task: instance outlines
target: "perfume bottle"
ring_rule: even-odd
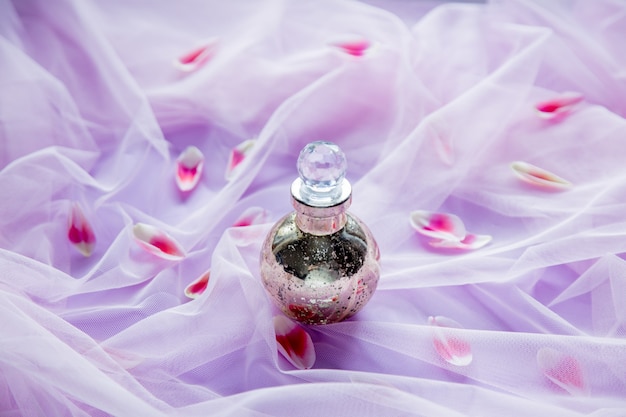
[[[352,200],[351,184],[345,178],[347,163],[345,155],[337,145],[330,142],[318,141],[310,143],[301,150],[297,163],[299,176],[291,185],[291,200],[295,211],[285,216],[276,223],[264,241],[261,251],[260,268],[263,285],[273,302],[290,318],[309,324],[324,324],[342,321],[358,312],[369,300],[375,291],[379,277],[379,249],[370,231],[358,218],[347,212]]]

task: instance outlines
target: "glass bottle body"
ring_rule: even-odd
[[[296,211],[287,215],[277,222],[268,235],[261,250],[261,275],[263,284],[274,303],[289,317],[308,324],[327,324],[341,321],[354,315],[368,302],[376,289],[380,273],[378,262],[379,256],[378,247],[369,229],[357,218],[339,207],[326,209],[328,215],[324,215],[324,209],[310,208],[313,212],[309,212],[295,201]]]

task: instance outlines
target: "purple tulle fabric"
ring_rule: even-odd
[[[0,412],[0,416],[575,416],[615,417],[626,415],[626,6],[622,0],[494,0],[486,3],[400,0],[344,1],[162,1],[0,0]],[[280,314],[265,294],[259,275],[259,248],[272,223],[291,210],[289,193],[299,149],[312,140],[334,141],[346,152],[353,191],[352,212],[370,226],[381,248],[381,276],[377,292],[363,310],[344,323],[305,327],[317,355],[311,369],[298,369],[278,351],[273,317]],[[481,248],[440,247],[411,227],[410,214],[416,211],[457,215],[468,232],[492,238]],[[175,182],[177,157],[192,144],[204,154],[203,172],[195,189],[181,193]],[[179,245],[182,255],[168,258],[146,250],[137,239],[135,225],[163,233]],[[525,182],[512,167],[536,166],[567,181],[567,188]],[[541,117],[536,106],[575,93],[584,98],[557,117]],[[207,288],[193,300],[184,294],[187,286],[210,271]]]

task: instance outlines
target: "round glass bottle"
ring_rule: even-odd
[[[310,143],[301,151],[297,164],[300,177],[293,182],[291,188],[291,198],[295,211],[283,217],[271,229],[262,246],[260,270],[263,284],[274,303],[289,317],[308,324],[324,324],[342,321],[358,312],[369,300],[375,291],[379,277],[379,254],[378,247],[370,231],[359,219],[347,212],[352,197],[350,183],[344,178],[347,166],[345,155],[338,146],[329,142],[318,141]]]

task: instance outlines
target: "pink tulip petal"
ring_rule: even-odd
[[[86,257],[90,256],[92,254],[96,239],[95,235],[91,226],[84,215],[78,203],[73,203],[68,221],[68,240],[76,247],[78,251]]]
[[[434,240],[428,243],[432,246],[438,248],[445,248],[467,250],[475,250],[481,248],[491,242],[492,238],[490,235],[477,235],[468,233],[464,239],[460,241],[456,240]]]
[[[234,222],[233,227],[244,227],[264,223],[267,217],[267,213],[265,209],[258,207],[250,207]]]
[[[178,58],[174,63],[178,69],[184,72],[189,72],[197,70],[211,58],[213,57],[217,49],[217,39],[211,39],[203,44],[190,50]]]
[[[241,164],[252,149],[256,141],[252,138],[241,143],[234,148],[233,149],[230,154],[225,175],[225,179],[228,180],[232,179],[234,177],[236,170]]]
[[[548,171],[528,163],[521,161],[516,161],[511,164],[511,167],[515,173],[520,179],[533,185],[542,187],[547,189],[560,190],[571,188],[572,184],[568,181]]]
[[[459,336],[457,332],[446,331],[447,328],[453,328],[462,329],[462,326],[453,320],[442,316],[431,317],[427,320],[434,330],[433,340],[433,344],[438,354],[447,362],[456,366],[467,366],[472,362],[473,356],[470,344]]]
[[[580,395],[586,393],[585,382],[581,366],[578,360],[572,356],[563,353],[552,348],[544,347],[539,350],[537,354],[537,362],[539,367],[548,380],[572,395]]]
[[[120,349],[103,346],[102,349],[115,361],[122,367],[127,370],[135,367],[144,361],[144,358],[139,355]]]
[[[142,223],[137,223],[133,228],[133,234],[136,242],[143,248],[149,252],[161,258],[169,260],[180,260],[186,255],[179,243],[166,233],[161,231],[153,226]]]
[[[315,364],[316,356],[314,346],[310,335],[299,325],[284,316],[277,316],[273,318],[278,351],[293,365],[299,369],[309,369]]]
[[[538,103],[535,107],[541,118],[551,119],[558,118],[570,113],[575,105],[581,102],[584,98],[582,94],[569,92],[571,93],[565,93],[558,97]]]
[[[466,236],[466,229],[461,219],[456,215],[444,213],[437,213],[420,210],[410,213],[410,222],[413,228],[419,233],[426,236],[447,241],[462,241]]]
[[[355,57],[359,57],[364,55],[372,45],[370,41],[364,38],[356,36],[347,36],[342,39],[331,42],[331,45],[338,48],[347,54]]]
[[[210,271],[207,271],[187,286],[184,291],[185,295],[189,298],[194,299],[198,298],[207,288],[208,286],[210,275]]]
[[[198,148],[194,146],[189,146],[178,156],[176,163],[177,168],[176,173],[176,182],[179,189],[184,192],[190,191],[195,188],[201,178],[204,162],[204,156]]]
[[[440,158],[445,164],[450,166],[454,164],[455,157],[452,143],[448,139],[438,135],[434,137],[434,144],[438,154]]]

